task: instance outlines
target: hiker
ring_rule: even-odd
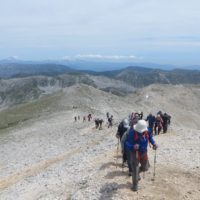
[[[143,118],[143,113],[142,111],[139,115],[140,120],[144,119]]]
[[[75,115],[74,120],[76,123],[77,121],[77,117]]]
[[[102,130],[103,119],[100,119],[99,122],[99,130]]]
[[[140,118],[139,113],[132,113],[130,124],[130,126],[132,126],[136,124]]]
[[[80,116],[78,116],[78,120],[80,120]]]
[[[99,119],[97,119],[99,118],[95,119],[95,125],[96,129],[99,128]]]
[[[125,119],[121,121],[118,127],[117,134],[116,132],[116,137],[120,140],[121,144],[122,158],[122,167],[123,167],[127,160],[127,158],[126,154],[124,150],[124,146],[125,138],[127,137],[123,137],[125,133],[129,130],[130,126],[129,125],[129,120],[127,119]]]
[[[110,115],[112,116],[108,118],[108,128],[109,128],[113,126],[113,115]]]
[[[168,126],[170,123],[171,116],[166,113],[164,113],[162,117],[163,123],[163,133],[167,133]]]
[[[129,125],[129,120],[127,119],[125,119],[121,121],[118,127],[117,134],[116,132],[116,137],[120,139],[121,142],[121,140],[123,135],[127,130],[130,126]]]
[[[107,119],[109,119],[110,116],[108,111],[106,114]]]
[[[148,123],[149,124],[149,128],[153,135],[153,130],[155,123],[156,118],[155,117],[155,116],[151,114],[153,113],[149,113],[149,114],[146,119],[146,120]]]
[[[162,117],[163,114],[162,111],[158,111],[157,115],[160,115]]]
[[[153,149],[156,150],[157,146],[154,140],[151,132],[148,128],[147,123],[145,120],[139,120],[138,123],[129,129],[125,142],[125,150],[128,157],[128,161],[129,175],[132,175],[133,190],[136,191],[138,190],[138,182],[140,179],[139,172],[144,172],[148,170],[150,166],[147,153],[148,142],[149,142],[153,145]],[[140,168],[139,166],[140,163]]]
[[[86,122],[86,116],[83,116],[83,122]]]
[[[160,114],[158,114],[155,120],[155,126],[154,127],[155,135],[159,135],[163,127],[162,123],[163,124],[162,116],[161,118]]]
[[[92,117],[92,115],[90,113],[88,116],[88,121],[91,121]]]

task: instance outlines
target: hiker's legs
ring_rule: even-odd
[[[163,133],[167,133],[167,124],[164,124],[163,127]]]
[[[156,136],[157,134],[157,125],[155,125],[154,130]]]
[[[128,164],[129,174],[132,173],[132,167],[131,162],[132,164],[131,156],[131,152],[130,151],[126,151],[127,159]]]
[[[127,156],[125,152],[124,152],[122,156],[123,160],[123,164],[124,163],[127,161]]]
[[[132,177],[133,190],[136,191],[137,191],[138,187],[139,172],[139,168],[138,161],[136,158],[136,153],[133,151],[128,151],[128,161],[129,173],[131,173]]]
[[[162,127],[160,125],[158,128],[158,135],[159,135],[162,129]]]
[[[149,128],[153,136],[153,126],[149,126]]]
[[[130,154],[131,162],[132,174],[132,178],[133,190],[136,191],[138,190],[138,186],[139,174],[139,167],[138,158],[136,158],[136,152],[131,152]]]
[[[143,172],[148,171],[148,170],[150,166],[150,164],[148,158],[147,152],[143,153],[145,154],[140,155],[140,165],[141,163],[140,170],[138,171]]]
[[[100,130],[102,130],[102,124],[100,124],[99,129]]]

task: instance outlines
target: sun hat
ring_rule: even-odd
[[[134,130],[138,132],[138,133],[142,133],[148,130],[148,126],[146,121],[144,120],[140,120],[137,122],[138,123],[134,125]]]

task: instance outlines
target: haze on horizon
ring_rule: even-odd
[[[73,2],[68,0],[28,0],[17,0],[19,1],[9,0],[6,1],[0,0],[1,5],[0,12],[0,60],[12,56],[16,56],[21,59],[36,60],[55,59],[59,59],[63,58],[68,59],[89,59],[123,61],[144,62],[154,62],[164,64],[189,65],[200,65],[200,28],[199,24],[200,20],[200,2],[197,0],[142,0],[138,1],[134,0],[83,0],[74,0]]]

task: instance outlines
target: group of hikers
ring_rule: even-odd
[[[122,159],[122,166],[123,168],[127,162],[129,172],[129,176],[132,176],[133,191],[138,191],[138,183],[141,178],[140,173],[148,170],[150,166],[147,153],[148,143],[155,151],[158,147],[156,143],[153,138],[153,130],[155,131],[155,135],[160,133],[162,128],[164,133],[167,132],[167,128],[170,123],[171,117],[166,113],[162,114],[160,110],[155,118],[151,112],[144,121],[143,117],[143,112],[139,113],[131,113],[128,118],[125,119],[120,122],[116,135],[118,139],[118,145],[119,147],[119,142],[121,143]],[[155,170],[154,175],[155,177]],[[159,125],[158,123],[159,120]],[[117,150],[118,151],[118,146]]]
[[[138,190],[138,183],[141,178],[140,173],[148,170],[150,166],[148,158],[147,150],[148,146],[152,147],[155,152],[158,147],[156,143],[153,138],[153,135],[159,135],[161,132],[166,133],[171,122],[171,116],[165,112],[163,115],[162,111],[158,111],[156,116],[151,113],[144,119],[143,112],[134,112],[129,115],[128,118],[123,119],[118,126],[116,136],[118,140],[117,152],[119,147],[119,143],[121,144],[122,158],[122,167],[126,166],[126,163],[128,168],[129,176],[132,176],[133,190],[136,191]],[[102,129],[102,125],[104,121],[102,118],[94,118],[95,128],[100,130]],[[113,127],[113,116],[108,111],[106,114],[108,128]],[[83,116],[83,122],[85,122],[87,117],[88,122],[92,121],[92,114],[88,114],[87,116]],[[75,116],[74,118],[75,122],[80,119],[80,116]],[[155,170],[154,175],[155,177]]]
[[[87,116],[83,116],[82,118],[84,123],[85,121],[86,123],[86,117],[90,123],[91,119],[92,121],[92,114],[88,114]],[[76,122],[80,120],[80,116],[78,115],[79,116],[74,116],[74,122]]]
[[[146,121],[148,122],[150,130],[151,130],[151,132],[158,136],[163,129],[163,133],[167,133],[169,125],[170,125],[171,121],[171,116],[169,114],[165,113],[163,115],[162,111],[159,111],[157,114],[157,116],[155,116],[151,113],[149,113],[148,117],[147,115]]]
[[[95,128],[101,130],[102,130],[102,126],[104,121],[102,118],[94,118]],[[113,121],[114,121],[113,117],[114,116],[109,114],[111,113],[107,112],[106,115],[108,128],[111,128],[113,125]],[[91,122],[92,120],[92,114],[88,114],[87,116],[83,116],[83,122],[86,122],[86,118],[88,122]],[[74,122],[76,122],[80,120],[80,116],[78,115],[79,116],[74,116]]]

